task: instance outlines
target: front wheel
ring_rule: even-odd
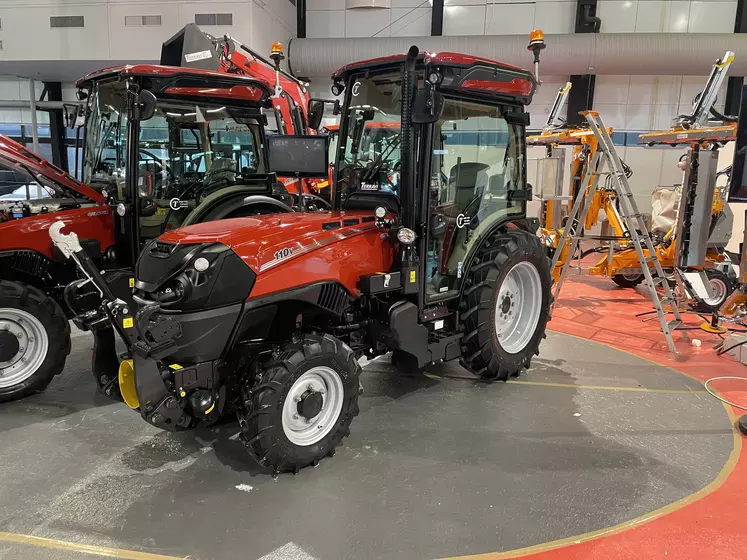
[[[315,464],[326,456],[334,454],[336,446],[350,433],[349,428],[353,418],[358,415],[359,376],[361,369],[351,348],[331,335],[305,335],[302,339],[291,342],[244,388],[245,403],[250,406],[239,412],[242,437],[248,450],[262,466],[270,467],[276,472],[297,472],[302,468]]]
[[[0,402],[16,400],[44,390],[55,376],[62,372],[68,355],[71,349],[70,326],[60,306],[52,299],[39,289],[14,282],[0,280]]]
[[[462,365],[482,378],[503,381],[529,367],[531,358],[539,352],[539,345],[545,334],[552,299],[550,262],[537,236],[518,230],[512,230],[495,237],[478,255],[468,274],[461,306],[463,310],[461,318],[465,335],[462,340]]]

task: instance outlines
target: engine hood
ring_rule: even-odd
[[[159,241],[176,244],[221,243],[230,247],[256,274],[260,274],[280,264],[316,249],[375,228],[375,218],[372,212],[358,211],[336,212],[286,213],[222,220],[193,225],[168,232],[160,237]]]

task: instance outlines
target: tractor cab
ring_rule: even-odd
[[[134,263],[144,242],[177,227],[201,221],[273,211],[290,211],[290,206],[282,201],[285,190],[269,170],[264,148],[266,111],[272,108],[269,88],[254,79],[206,70],[162,66],[136,65],[106,69],[84,77],[77,84],[85,101],[86,131],[83,155],[83,181],[105,194],[120,220],[118,231],[119,263]],[[257,204],[244,204],[249,199]]]
[[[346,92],[335,165],[334,205],[342,210],[383,208],[387,214],[396,215],[397,223],[416,232],[418,267],[422,273],[422,303],[426,305],[458,298],[467,264],[485,240],[512,219],[523,219],[532,188],[526,184],[525,128],[530,119],[523,106],[530,102],[537,83],[529,72],[486,59],[449,53],[414,53],[348,65],[333,75],[333,90]],[[406,65],[412,65],[412,84],[406,84]],[[403,102],[409,98],[411,111],[403,111]],[[412,120],[403,127],[402,117]]]

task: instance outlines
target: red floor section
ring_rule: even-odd
[[[523,557],[540,560],[598,559],[603,560],[632,559],[747,560],[747,446],[742,445],[735,467],[719,488],[704,497],[677,510],[652,520],[614,534]],[[552,330],[604,343],[674,369],[703,381],[716,376],[729,375],[747,376],[747,368],[728,356],[718,357],[712,347],[721,340],[716,336],[699,330],[677,331],[675,339],[682,359],[672,359],[657,320],[642,322],[635,314],[651,310],[652,306],[641,286],[635,290],[618,288],[610,279],[586,277],[570,278],[564,285],[550,325]],[[747,382],[725,380],[713,384],[726,399],[747,405]],[[697,315],[685,314],[686,326],[697,327],[703,321]],[[694,347],[691,342],[695,337],[703,342],[700,348]],[[734,409],[737,416],[744,412]]]

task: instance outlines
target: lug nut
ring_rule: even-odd
[[[307,417],[306,422],[307,424],[311,424],[312,423],[312,419],[308,418]]]
[[[318,392],[322,395],[326,394],[325,393],[324,389],[320,389]]]
[[[295,398],[294,396],[294,401],[297,402],[301,402],[301,400],[302,400],[300,396],[296,396]]]
[[[294,414],[293,417],[293,419],[299,419],[299,415],[298,414]]]
[[[314,391],[314,388],[312,384],[310,382],[307,387],[307,390],[312,391]]]
[[[22,332],[18,332],[16,335],[19,339],[23,337],[23,333]]]

